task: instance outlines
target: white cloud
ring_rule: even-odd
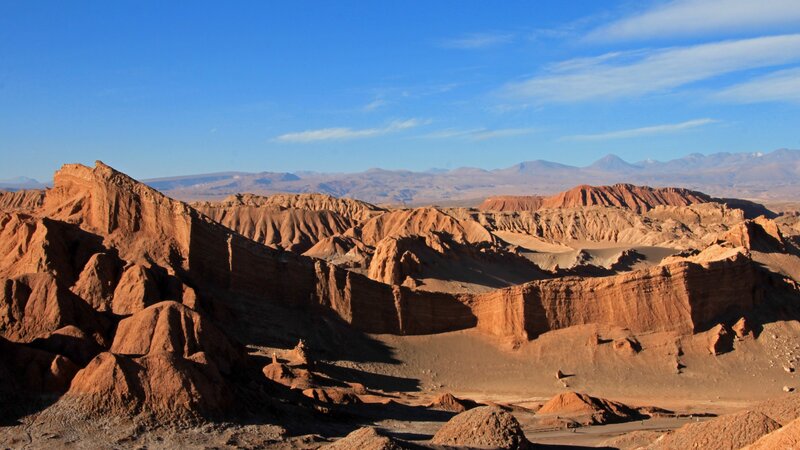
[[[800,68],[794,68],[779,71],[728,87],[714,95],[716,99],[738,103],[779,102],[800,102]]]
[[[515,38],[514,34],[508,33],[474,33],[461,36],[457,38],[447,39],[440,42],[440,47],[455,49],[480,49],[492,47],[511,42]]]
[[[593,134],[575,135],[563,137],[561,140],[575,141],[591,141],[621,139],[632,138],[652,135],[673,133],[688,129],[695,128],[718,122],[718,120],[707,118],[703,118],[672,124],[665,124],[603,133]]]
[[[409,129],[417,127],[430,122],[418,119],[409,119],[401,121],[394,121],[384,127],[376,128],[356,129],[341,127],[319,129],[288,133],[278,136],[274,140],[279,142],[294,143],[304,143],[331,140],[346,140],[373,137]]]
[[[704,35],[716,32],[736,32],[773,29],[777,27],[800,24],[800,5],[797,0],[674,0],[666,2],[658,3],[655,7],[600,27],[589,34],[587,39],[612,40],[625,40]]]
[[[535,128],[517,128],[495,129],[480,128],[470,129],[457,129],[451,128],[430,133],[422,136],[423,138],[438,139],[464,138],[476,141],[524,135],[534,133],[539,130]]]
[[[382,107],[382,106],[386,105],[387,101],[381,98],[376,98],[376,99],[369,103],[365,105],[364,105],[362,109],[367,112],[370,112]]]
[[[611,53],[591,58],[581,58],[565,61],[551,67],[545,74],[507,85],[504,93],[513,98],[534,98],[541,102],[572,102],[596,99],[608,99],[639,96],[652,93],[665,92],[678,87],[729,73],[750,69],[782,65],[800,61],[800,34],[785,35],[726,41],[684,47]]]

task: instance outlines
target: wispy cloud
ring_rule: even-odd
[[[674,133],[719,122],[718,120],[707,118],[703,118],[672,124],[664,124],[602,133],[565,136],[560,140],[569,141],[593,141],[634,138],[638,137],[654,135]]]
[[[373,137],[401,131],[413,128],[427,124],[429,121],[417,119],[409,119],[401,121],[394,121],[383,127],[375,128],[357,129],[342,127],[327,128],[288,133],[278,136],[274,140],[278,142],[293,143],[305,143],[332,140],[348,140]]]
[[[363,106],[363,111],[370,112],[380,108],[386,105],[387,101],[382,98],[378,97],[369,103]]]
[[[568,60],[553,66],[544,74],[519,82],[509,84],[505,88],[505,95],[514,98],[532,98],[542,102],[573,102],[597,99],[609,99],[639,96],[652,93],[665,92],[692,83],[743,70],[781,65],[800,61],[800,33],[775,36],[717,42],[692,46],[630,52],[610,53],[596,57]]]
[[[800,6],[796,0],[673,0],[663,3],[658,3],[653,7],[601,27],[589,33],[587,39],[612,40],[626,40],[703,35],[716,32],[735,32],[759,30],[786,25],[797,25],[800,20]]]
[[[536,128],[527,127],[529,128],[516,128],[494,129],[483,128],[465,129],[457,129],[453,128],[445,129],[426,134],[420,137],[431,139],[446,139],[461,138],[478,141],[531,134],[540,131]]]
[[[457,49],[483,49],[509,43],[514,40],[515,36],[513,33],[487,32],[489,33],[476,33],[468,34],[455,38],[447,39],[440,41],[439,45],[444,48]]]
[[[793,68],[779,71],[728,87],[714,95],[716,99],[738,103],[781,102],[800,102],[800,68]]]

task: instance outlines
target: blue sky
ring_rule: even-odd
[[[220,171],[360,171],[371,167],[416,169],[470,167],[497,168],[536,158],[583,166],[610,152],[629,160],[676,158],[691,153],[770,151],[777,148],[800,148],[800,3],[796,0],[560,1],[249,2],[39,1],[0,0],[0,179],[24,175],[46,180],[63,163],[102,160],[138,178]]]

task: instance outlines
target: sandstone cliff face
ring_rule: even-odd
[[[749,250],[756,250],[768,252],[779,251],[784,251],[786,247],[786,243],[782,234],[777,224],[772,220],[760,217],[753,220],[744,221],[731,228],[727,233],[722,236],[722,240],[726,241],[735,246],[743,247]]]
[[[495,335],[507,336],[517,340],[531,339],[546,331],[582,324],[601,323],[628,328],[634,332],[653,331],[675,331],[681,333],[691,333],[712,325],[722,316],[750,310],[762,297],[758,272],[750,259],[741,254],[735,258],[699,264],[688,262],[680,262],[609,277],[595,278],[568,277],[555,280],[541,280],[477,296],[473,301],[473,310],[478,320],[478,328]]]
[[[644,186],[636,186],[628,184],[616,184],[609,186],[594,186],[582,185],[549,197],[533,196],[524,196],[518,197],[512,196],[490,197],[479,206],[480,210],[495,211],[532,211],[549,208],[570,208],[588,206],[610,206],[628,209],[638,212],[647,211],[659,205],[674,206],[684,206],[712,201],[711,197],[702,193],[679,188],[652,188]]]

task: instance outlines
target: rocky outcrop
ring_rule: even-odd
[[[429,408],[452,412],[459,413],[480,406],[477,402],[471,400],[458,398],[449,393],[444,393],[436,398],[433,402],[428,405]]]
[[[356,449],[365,450],[399,450],[417,448],[417,446],[413,446],[397,439],[391,437],[387,437],[378,430],[372,427],[365,427],[356,430],[339,440],[331,444],[320,447],[326,450],[352,450]]]
[[[793,421],[779,429],[763,436],[755,442],[747,446],[742,448],[742,450],[761,450],[784,449],[791,449],[800,447],[800,418]]]
[[[422,260],[434,253],[430,248],[425,245],[424,240],[417,238],[394,238],[390,237],[381,241],[376,247],[370,263],[368,274],[369,278],[388,284],[395,285],[402,284],[406,277],[419,275],[421,271]]]
[[[447,210],[449,214],[463,221],[475,221],[495,234],[512,233],[535,237],[547,242],[558,243],[585,241],[623,243],[632,245],[665,246],[679,248],[700,248],[717,240],[733,226],[744,220],[743,212],[715,203],[704,203],[685,206],[659,206],[641,214],[625,209],[596,206],[588,207],[542,209],[534,211],[479,211],[464,209]]]
[[[31,212],[39,208],[43,203],[45,192],[44,190],[22,190],[12,192],[4,191],[0,191],[0,211],[16,211]]]
[[[731,450],[738,449],[753,443],[762,437],[780,428],[780,424],[763,414],[749,411],[727,415],[703,422],[687,424],[655,441],[649,448],[653,450],[683,449],[700,448],[712,450]]]
[[[371,219],[354,231],[355,235],[367,245],[374,246],[387,236],[396,238],[414,236],[424,236],[436,233],[440,233],[457,243],[469,243],[474,244],[495,241],[491,233],[478,223],[474,221],[465,221],[459,220],[435,208],[419,208],[410,210],[396,210],[385,213]]]
[[[733,258],[701,263],[683,261],[604,278],[569,277],[551,280],[541,280],[476,296],[472,302],[472,308],[478,321],[478,328],[495,335],[504,335],[520,340],[531,339],[546,331],[591,323],[607,324],[627,328],[634,332],[653,331],[674,331],[682,333],[692,333],[714,324],[716,319],[733,311],[749,311],[763,297],[759,273],[750,259],[738,252]]]
[[[733,349],[734,333],[722,324],[718,324],[708,331],[708,349],[710,354],[715,356],[732,351]]]
[[[616,423],[640,419],[646,417],[636,409],[620,403],[580,393],[570,391],[554,396],[537,411],[537,416],[557,416],[561,418],[569,418],[585,425]]]
[[[23,344],[12,342],[0,336],[0,365],[5,374],[0,374],[0,381],[4,381],[0,387],[0,391],[7,389],[16,394],[64,393],[69,386],[71,380],[78,370],[78,366],[65,356],[29,347]],[[1,417],[4,412],[0,412]]]
[[[698,192],[680,188],[653,188],[645,186],[636,186],[628,184],[616,184],[609,186],[594,186],[582,185],[549,197],[533,196],[509,196],[491,197],[487,199],[478,207],[482,210],[493,211],[532,211],[549,208],[569,208],[591,206],[619,207],[632,210],[639,213],[650,210],[657,206],[685,206],[693,204],[711,202],[712,198],[705,194]]]
[[[68,325],[43,336],[35,339],[30,343],[30,346],[44,350],[54,354],[65,356],[79,365],[84,366],[93,358],[103,350],[103,346],[95,338],[74,325]]]
[[[190,359],[201,352],[206,354],[205,358],[213,361],[221,373],[231,373],[234,367],[243,365],[243,350],[230,342],[223,332],[197,312],[179,303],[172,301],[164,301],[151,306],[119,322],[110,352],[120,355],[136,356],[165,352],[179,355],[184,358]]]
[[[357,200],[348,198],[338,198],[326,194],[316,193],[292,194],[278,194],[263,196],[245,193],[230,196],[221,202],[199,202],[194,204],[201,210],[208,206],[222,207],[237,206],[295,209],[311,211],[330,211],[353,222],[363,222],[385,211],[377,206]]]
[[[119,273],[121,269],[121,261],[110,254],[101,252],[93,254],[85,265],[72,289],[75,294],[83,299],[95,309],[99,311],[108,311],[112,309],[112,303],[119,278]],[[121,292],[128,291],[130,287],[121,289]]]
[[[272,206],[268,204],[256,206],[249,203],[238,204],[230,202],[223,202],[219,204],[197,204],[197,210],[233,230],[255,241],[271,247],[302,253],[309,249],[321,240],[342,234],[354,225],[354,221],[331,210],[317,210]]]
[[[95,340],[102,342],[109,324],[107,320],[98,315],[88,304],[64,287],[50,273],[35,273],[1,281],[4,288],[0,292],[0,335],[8,339],[19,342],[30,342],[38,337],[44,337],[68,325],[73,325],[91,335]]]
[[[432,444],[445,446],[467,448],[520,449],[527,449],[529,444],[517,420],[510,414],[496,407],[485,406],[472,409],[457,415],[440,428],[431,440]]]
[[[786,243],[782,234],[776,222],[770,219],[763,217],[759,217],[755,219],[742,222],[731,228],[727,233],[722,236],[722,240],[727,242],[734,246],[745,248],[749,250],[754,250],[768,252],[780,252],[785,251]]]
[[[87,416],[140,416],[144,419],[165,423],[190,422],[223,416],[230,413],[234,402],[228,381],[243,365],[244,352],[229,342],[227,337],[198,313],[177,302],[160,302],[121,321],[109,352],[101,353],[74,377],[69,389],[58,406],[76,409]]]
[[[213,419],[229,413],[233,404],[230,388],[213,365],[206,359],[204,353],[197,353],[191,358],[185,358],[173,353],[154,353],[135,358],[106,352],[100,354],[75,376],[68,391],[55,407],[60,408],[64,407],[79,411],[89,417],[103,417],[112,416],[135,417],[164,424],[176,423],[192,423],[205,419]]]
[[[123,271],[114,291],[110,310],[114,313],[120,315],[130,315],[143,309],[159,300],[159,289],[154,279],[149,270],[142,266],[134,263]]]
[[[744,314],[759,297],[756,269],[749,259],[741,255],[728,260],[704,262],[678,261],[673,264],[602,278],[568,277],[556,280],[540,280],[479,295],[457,295],[418,291],[402,287],[390,287],[321,261],[286,252],[270,250],[215,223],[198,212],[98,163],[95,169],[68,165],[56,175],[54,188],[48,193],[44,208],[56,216],[104,234],[125,261],[148,261],[182,284],[207,293],[222,289],[229,295],[260,299],[288,306],[322,305],[358,329],[378,333],[426,334],[477,327],[489,333],[521,340],[532,338],[545,331],[588,323],[618,325],[635,331],[665,331],[692,332],[714,324],[718,316],[735,309]],[[374,244],[385,238],[442,233],[455,243],[491,243],[492,237],[478,221],[459,219],[434,209],[399,210],[374,217],[356,230],[366,242]],[[160,297],[139,302],[128,313],[158,299],[179,297],[181,291],[170,296],[167,282],[159,281]],[[396,283],[404,274],[386,266],[381,277]],[[410,255],[405,259],[409,267],[414,258]],[[398,260],[402,269],[403,251]]]

